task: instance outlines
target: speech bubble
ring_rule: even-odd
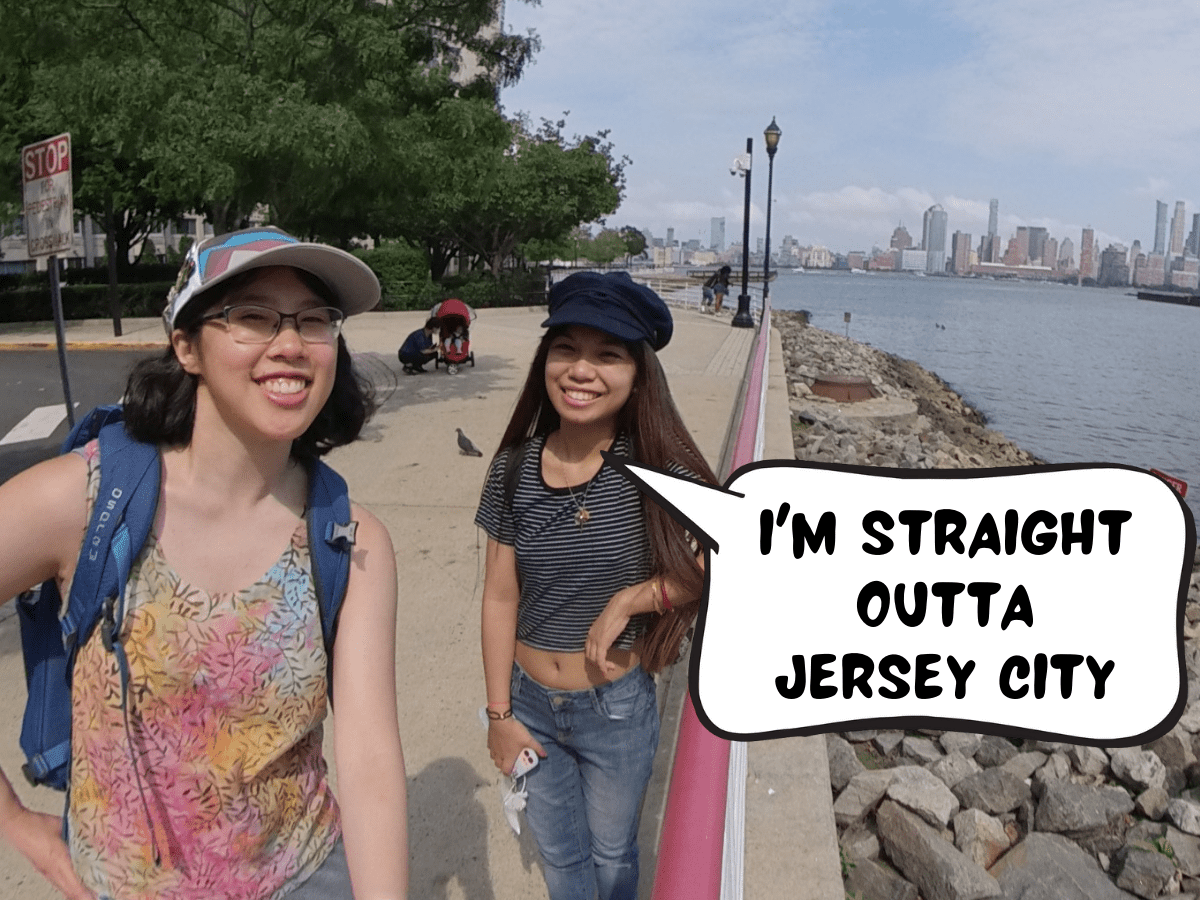
[[[1151,473],[1121,465],[1053,465],[1015,469],[916,471],[770,461],[742,466],[722,489],[610,456],[609,461],[694,535],[706,550],[706,577],[691,661],[690,684],[697,715],[709,730],[727,739],[750,740],[867,728],[935,728],[1117,747],[1147,743],[1173,728],[1187,702],[1182,619],[1196,539],[1192,513],[1172,489]]]

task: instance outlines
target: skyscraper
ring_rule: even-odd
[[[1085,227],[1082,231],[1078,282],[1082,284],[1084,280],[1095,280],[1098,271],[1094,237],[1094,229]],[[1165,211],[1165,204],[1160,204],[1163,208]]]
[[[935,204],[924,213],[922,248],[927,251],[925,272],[941,274],[945,272],[946,264],[946,236],[948,217],[944,209],[939,205]]]
[[[1156,218],[1154,248],[1153,253],[1157,255],[1161,255],[1165,254],[1166,247],[1167,203],[1160,201],[1156,201]]]
[[[1174,213],[1171,221],[1170,234],[1170,253],[1171,257],[1181,256],[1183,252],[1185,229],[1185,201],[1176,201]]]
[[[998,199],[991,199],[989,206],[988,235],[993,237],[997,235],[998,229]]]
[[[951,247],[952,254],[951,259],[951,267],[954,274],[961,276],[967,275],[970,270],[970,251],[971,234],[956,231],[952,236]]]
[[[724,217],[712,217],[710,223],[710,249],[719,253],[724,252],[725,248],[725,221]]]

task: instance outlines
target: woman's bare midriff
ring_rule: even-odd
[[[615,680],[628,672],[640,662],[641,639],[631,650],[609,648],[607,659],[618,666],[618,670],[606,676],[597,666],[587,661],[584,652],[560,652],[537,649],[517,641],[515,655],[516,661],[529,676],[544,686],[555,690],[583,690]]]

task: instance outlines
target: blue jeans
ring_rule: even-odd
[[[641,803],[651,772],[660,733],[654,678],[639,667],[606,685],[584,690],[566,691],[550,689],[533,680],[519,665],[514,664],[511,688],[512,711],[549,754],[528,774],[526,818],[540,849],[550,900],[636,900],[638,877],[637,831]]]

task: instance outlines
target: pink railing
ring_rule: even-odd
[[[713,735],[700,724],[689,693],[684,702],[658,852],[652,900],[716,900],[720,897],[730,750],[730,743]],[[766,381],[766,365],[770,340],[770,306],[766,304],[752,353],[752,361],[744,387],[744,400],[726,478],[741,466],[753,461],[761,452],[761,434]]]

